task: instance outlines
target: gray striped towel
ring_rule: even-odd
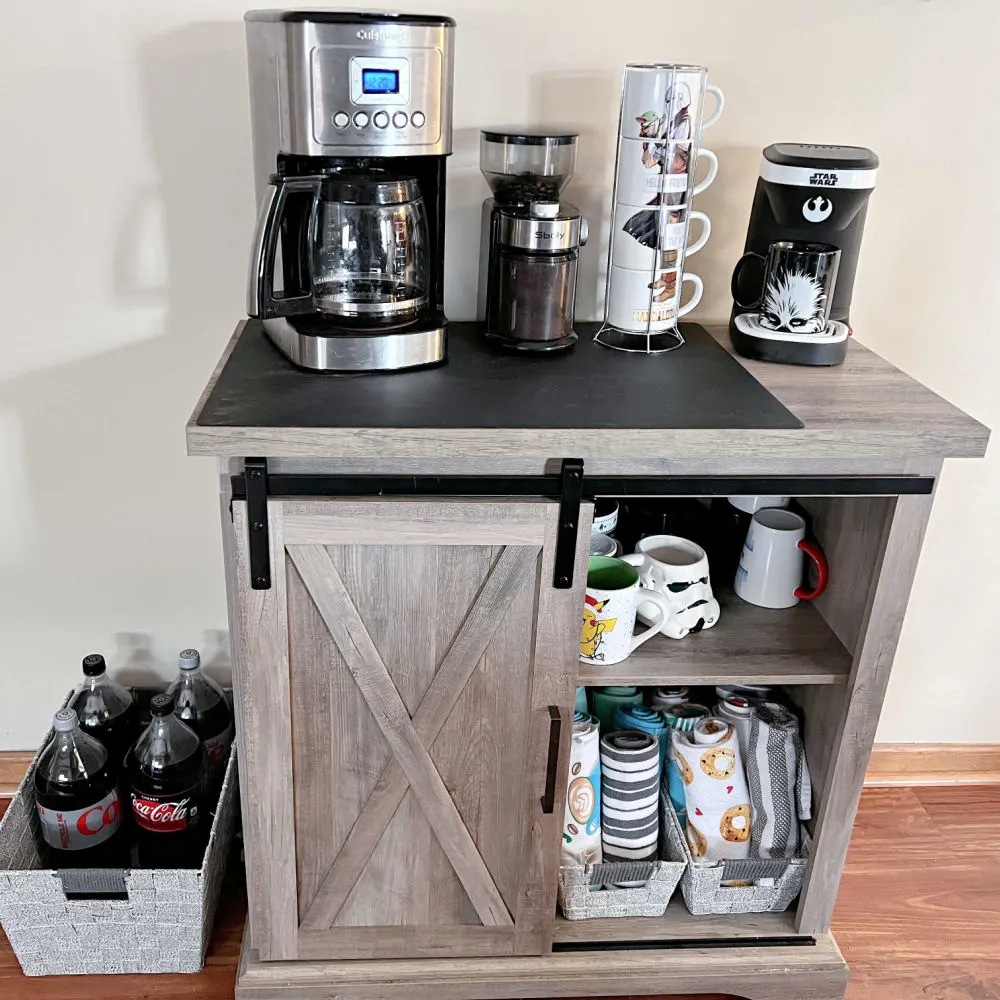
[[[764,859],[795,857],[799,847],[799,821],[810,818],[811,782],[797,718],[784,706],[771,702],[759,702],[754,704],[746,739],[745,765],[752,809],[751,845],[750,856]]]
[[[622,730],[605,734],[601,740],[601,796],[603,853],[605,862],[655,860],[658,855],[659,817],[658,813],[660,768],[658,739],[656,735],[632,730]]]

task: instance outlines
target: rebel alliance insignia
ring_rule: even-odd
[[[833,203],[831,199],[821,196],[815,196],[805,201],[802,208],[802,213],[805,219],[812,223],[819,223],[827,220],[831,215],[833,211]]]

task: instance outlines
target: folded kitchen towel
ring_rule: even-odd
[[[681,774],[672,750],[672,745],[665,739],[667,745],[663,780],[682,829],[686,827],[687,817],[685,787]],[[674,705],[664,709],[664,720],[669,730],[691,731],[698,719],[706,716],[710,713],[706,707],[689,702]]]
[[[587,699],[587,688],[579,685],[576,689],[574,712],[590,713]]]
[[[709,709],[702,705],[691,702],[687,702],[664,710],[664,718],[670,728],[683,731],[693,731],[698,720],[710,715]]]
[[[737,735],[741,753],[745,762],[747,751],[747,740],[753,713],[753,704],[749,699],[741,695],[735,694],[722,700],[715,706],[714,715],[734,725]]]
[[[673,750],[685,787],[687,811],[686,837],[694,859],[714,862],[749,857],[751,830],[751,806],[735,728],[723,719],[709,716],[697,720],[694,729],[688,732],[675,730],[673,734]]]
[[[659,791],[659,745],[656,735],[632,730],[605,733],[601,739],[601,798],[604,862],[656,860],[658,853],[659,818],[658,813]]]
[[[599,720],[602,732],[608,732],[614,729],[614,716],[618,706],[642,703],[642,695],[638,688],[631,686],[609,686],[592,689],[592,696],[593,713]]]
[[[639,705],[621,705],[617,708],[613,721],[613,729],[618,730],[635,730],[655,735],[659,742],[661,775],[667,748],[668,741],[663,738],[669,729],[664,719],[662,712]]]
[[[650,707],[661,711],[688,701],[689,691],[688,687],[656,687],[647,689],[647,699]]]
[[[596,864],[602,861],[600,793],[600,742],[598,721],[594,716],[577,711],[574,717],[562,845],[562,859],[564,864]]]
[[[811,782],[797,717],[784,706],[770,702],[754,704],[748,729],[745,761],[752,813],[751,855],[762,859],[795,857],[799,847],[799,820],[810,818],[811,800]]]
[[[772,696],[772,687],[765,685],[719,685],[715,687],[716,696],[721,700],[736,695],[751,700],[769,700]]]

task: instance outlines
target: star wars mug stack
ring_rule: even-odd
[[[626,65],[623,81],[604,321],[595,341],[613,349],[646,353],[661,353],[684,344],[676,322],[699,303],[703,289],[701,277],[684,271],[684,260],[705,246],[711,231],[709,217],[692,209],[692,198],[714,182],[719,163],[714,153],[700,147],[701,131],[719,119],[725,103],[720,89],[707,84],[707,69],[698,66],[659,63]],[[706,94],[714,98],[716,107],[708,117],[702,117]],[[691,288],[684,302],[685,286]]]

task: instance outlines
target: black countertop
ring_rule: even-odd
[[[500,355],[487,348],[477,323],[452,323],[449,328],[449,361],[438,367],[399,373],[349,375],[313,372],[295,367],[269,342],[259,322],[249,320],[195,422],[201,427],[391,428],[592,429],[599,436],[601,429],[635,428],[649,430],[731,429],[792,430],[804,425],[698,324],[681,324],[686,346],[662,355],[650,356],[612,351],[592,343],[597,324],[578,324],[580,342],[570,351],[551,356]]]

